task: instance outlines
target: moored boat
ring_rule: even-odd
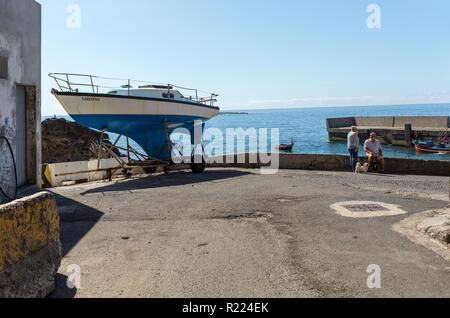
[[[283,143],[277,146],[276,147],[277,150],[290,151],[292,151],[294,145],[294,141],[292,137],[291,139],[291,144],[285,144]]]
[[[414,143],[415,149],[418,152],[425,153],[450,154],[450,138],[447,134],[439,144],[435,145],[432,141],[422,141],[416,142]]]

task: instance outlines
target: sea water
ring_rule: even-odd
[[[295,144],[291,153],[344,154],[348,154],[345,142],[329,142],[325,119],[338,117],[361,116],[450,116],[450,104],[428,104],[426,105],[404,105],[370,106],[333,107],[299,108],[260,110],[239,110],[237,114],[221,114],[207,122],[205,128],[218,128],[223,134],[223,153],[227,152],[226,128],[241,128],[245,131],[250,128],[255,128],[258,132],[260,128],[267,128],[270,133],[270,128],[279,128],[280,143],[290,143],[293,137]],[[417,153],[413,147],[384,146],[383,150],[386,157],[420,158],[438,160],[450,160],[450,154],[427,154]],[[245,150],[249,152],[249,138],[245,140]],[[117,134],[109,133],[111,141],[116,138]],[[124,137],[119,146],[126,147]],[[275,146],[269,144],[267,148],[273,151]],[[234,152],[237,152],[237,140],[235,140]],[[142,151],[138,145],[131,143],[136,149]],[[60,116],[70,121],[70,116]],[[359,155],[363,155],[362,146]],[[267,139],[270,144],[270,134]]]

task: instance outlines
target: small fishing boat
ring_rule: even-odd
[[[449,135],[446,135],[439,144],[435,145],[432,141],[422,141],[416,142],[414,143],[415,147],[415,150],[418,152],[425,153],[450,154],[450,139]]]
[[[291,144],[283,144],[283,143],[277,146],[276,147],[277,150],[290,151],[292,151],[294,145],[294,141],[292,137],[291,139]]]

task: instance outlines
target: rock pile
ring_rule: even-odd
[[[54,163],[80,161],[84,161],[97,158],[97,153],[93,153],[91,145],[96,142],[101,138],[101,133],[75,122],[68,121],[62,118],[53,118],[51,119],[46,119],[42,124],[42,163]],[[109,138],[105,133],[104,138],[108,140],[106,143],[109,142]],[[119,154],[118,150],[114,151]]]

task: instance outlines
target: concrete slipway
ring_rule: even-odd
[[[57,202],[61,219],[61,240],[64,255],[58,277],[57,288],[51,297],[345,297],[429,297],[450,297],[450,262],[424,245],[418,244],[392,229],[394,225],[422,211],[445,208],[448,204],[448,177],[378,175],[294,170],[280,170],[276,175],[260,175],[259,169],[211,168],[199,176],[182,170],[163,175],[103,181],[52,189]],[[352,200],[380,202],[397,206],[407,214],[366,218],[356,218],[340,216],[329,206],[333,203]],[[381,289],[367,288],[367,266],[377,264],[381,269]],[[70,289],[65,286],[70,264],[80,265],[81,275],[80,288]]]

